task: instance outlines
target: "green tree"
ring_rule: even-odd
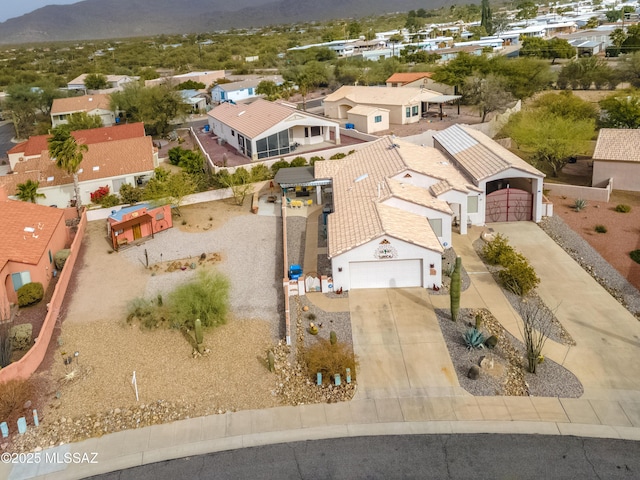
[[[602,127],[607,128],[626,128],[635,129],[640,128],[640,93],[635,90],[613,94],[600,101],[599,104],[603,112],[599,122]]]
[[[160,169],[156,169],[154,177],[148,182],[144,190],[144,199],[152,201],[156,203],[168,202],[173,206],[177,214],[181,216],[180,208],[185,196],[192,194],[196,191],[196,186],[191,175],[185,172],[173,173],[169,173]]]
[[[552,59],[552,65],[557,58],[570,58],[576,55],[576,49],[565,40],[563,39],[553,38],[549,40],[545,40],[537,37],[524,38],[520,54],[523,56],[533,56],[548,59]]]
[[[66,128],[57,127],[53,129],[52,135],[48,140],[48,148],[50,157],[55,161],[57,167],[61,169],[73,177],[75,205],[79,216],[82,208],[82,203],[79,186],[78,171],[83,158],[83,153],[88,150],[88,146],[84,144],[78,144],[75,139]]]
[[[297,86],[298,90],[302,97],[303,105],[303,110],[306,110],[306,98],[308,94],[316,88],[323,85],[328,85],[332,77],[332,72],[329,70],[328,65],[319,61],[310,61],[307,64],[293,67],[283,72],[283,79],[290,81]]]
[[[486,71],[488,66],[488,60],[483,56],[474,56],[461,52],[452,60],[445,65],[436,69],[431,78],[436,82],[443,83],[454,87],[456,93],[459,93],[468,78],[473,75],[476,70]]]
[[[477,77],[471,77],[466,81],[465,88],[465,99],[470,103],[477,107],[482,117],[482,122],[486,121],[486,116],[492,112],[504,109],[515,100],[511,94],[504,88],[504,80],[494,75],[490,75],[485,78]]]
[[[127,119],[136,122],[144,122],[147,133],[151,135],[166,135],[171,129],[171,122],[177,118],[184,118],[190,109],[188,105],[184,103],[180,93],[169,86],[164,84],[150,87],[144,87],[137,84],[129,84],[123,91],[111,93],[111,109],[115,111],[124,111]]]
[[[614,23],[622,19],[623,14],[621,10],[609,10],[604,13],[609,23]]]
[[[640,50],[634,53],[622,56],[618,66],[618,70],[620,74],[620,80],[628,82],[635,88],[640,88]]]
[[[515,99],[524,99],[532,96],[536,93],[546,89],[551,85],[553,77],[549,64],[546,61],[534,58],[526,57],[514,59],[508,59],[502,55],[491,59],[488,67],[490,72],[503,78],[504,82],[504,88],[512,94]]]
[[[558,173],[567,162],[570,156],[587,152],[589,148],[589,141],[593,139],[595,132],[595,123],[593,119],[580,119],[568,118],[557,115],[550,115],[542,109],[518,112],[512,119],[506,127],[507,134],[517,143],[520,148],[533,154],[533,159],[551,169],[553,177],[557,177]]]
[[[109,86],[107,78],[104,74],[98,73],[91,73],[87,74],[84,80],[84,85],[87,90],[100,90],[105,89]]]
[[[47,198],[44,194],[38,192],[39,182],[29,179],[24,183],[18,184],[16,194],[19,200],[27,202],[36,203],[38,198]]]
[[[526,20],[531,19],[536,17],[538,10],[537,4],[530,0],[520,1],[516,6],[517,11],[516,15],[516,19],[521,20]]]
[[[85,112],[75,112],[70,115],[67,122],[66,127],[71,131],[84,130],[88,129],[99,128],[103,126],[102,120],[99,115],[90,115]]]
[[[491,8],[488,0],[481,0],[481,26],[484,28],[488,35],[494,35],[495,31],[493,24],[493,17]]]
[[[563,91],[558,93],[552,92],[547,93],[540,96],[531,104],[531,108],[536,109],[543,109],[549,115],[578,120],[585,119],[596,120],[599,112],[595,105],[576,96],[570,91]]]
[[[276,100],[276,99],[280,98],[280,90],[276,84],[276,83],[270,80],[265,80],[260,82],[256,88],[256,94],[264,96],[267,100],[272,101]]]
[[[38,103],[38,95],[30,86],[26,85],[17,84],[8,86],[6,91],[7,95],[4,104],[4,108],[11,113],[17,139],[27,139],[34,131],[34,126],[36,123],[36,110]]]

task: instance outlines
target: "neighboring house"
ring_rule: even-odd
[[[186,103],[191,109],[191,113],[197,113],[200,111],[204,112],[207,108],[207,104],[206,93],[195,90],[180,90],[179,92],[182,97],[184,103]]]
[[[614,129],[602,128],[599,133],[593,157],[592,182],[592,187],[600,187],[608,184],[609,179],[613,179],[613,187],[618,190],[640,191],[640,129]]]
[[[122,246],[133,243],[137,240],[148,237],[172,227],[171,205],[165,205],[156,207],[149,204],[140,204],[124,208],[111,214],[107,219],[108,235],[110,237],[114,250],[118,250]]]
[[[213,103],[234,102],[240,102],[257,96],[256,89],[261,80],[254,79],[235,82],[219,84],[211,88],[211,97]]]
[[[110,93],[123,90],[127,84],[139,80],[139,77],[135,76],[117,75],[105,75],[108,86],[106,89],[100,91],[99,93]],[[78,90],[87,91],[84,81],[88,74],[82,74],[69,82],[67,85],[67,90]]]
[[[74,113],[84,112],[90,115],[100,116],[103,126],[110,126],[116,123],[116,113],[110,109],[110,95],[98,94],[73,97],[54,99],[51,110],[51,115],[52,127],[54,128],[62,124],[68,123],[68,117]]]
[[[152,142],[152,137],[144,135],[144,125],[140,123],[72,132],[78,143],[87,145],[88,149],[83,155],[83,160],[78,171],[82,204],[90,204],[90,194],[100,187],[108,186],[111,193],[117,193],[124,183],[136,185],[151,177],[154,169],[158,166],[158,153]],[[39,193],[43,193],[47,197],[38,199],[38,203],[66,207],[74,197],[72,176],[57,167],[48,154],[47,136],[38,136],[20,144],[10,151],[10,161],[18,160],[12,167],[13,173],[0,177],[0,185],[4,185],[10,195],[16,192],[18,185],[30,180],[40,182]],[[26,153],[33,154],[25,158]],[[39,149],[39,154],[34,154]]]
[[[26,283],[41,282],[46,292],[51,279],[55,274],[54,255],[69,245],[69,233],[65,223],[65,210],[8,199],[6,190],[0,185],[0,318],[7,314],[10,304],[17,303],[17,290]]]
[[[217,70],[215,71],[207,71],[191,72],[178,75],[166,76],[150,80],[145,80],[145,86],[153,86],[168,83],[175,86],[185,82],[190,81],[201,83],[207,87],[213,84],[218,80],[225,78],[225,70]]]
[[[212,132],[218,137],[218,141],[227,143],[243,155],[254,161],[262,159],[290,154],[299,146],[321,145],[327,143],[333,146],[340,144],[340,126],[337,122],[294,109],[279,103],[259,99],[249,104],[241,104],[223,103],[208,112],[208,123]]]
[[[383,108],[389,111],[389,124],[405,124],[416,123],[428,112],[430,104],[441,104],[459,100],[460,96],[444,95],[427,89],[414,87],[391,88],[364,86],[344,86],[324,98],[324,113],[326,117],[337,119],[348,119],[348,113],[353,107],[360,106],[376,107]]]
[[[333,194],[333,211],[327,218],[328,255],[331,260],[334,289],[410,287],[408,286],[439,287],[442,281],[442,251],[451,246],[453,227],[458,226],[461,234],[467,234],[467,225],[484,225],[487,218],[493,221],[540,220],[543,174],[480,132],[456,125],[434,135],[436,148],[415,145],[396,138],[383,137],[341,160],[319,161],[314,164],[315,188],[322,189],[322,181],[330,180]]]
[[[395,73],[386,80],[387,87],[412,87],[423,88],[443,94],[454,94],[454,88],[448,85],[436,82],[431,80],[432,72],[404,72],[402,73]]]
[[[610,35],[614,31],[613,27],[609,29],[596,29],[582,30],[569,34],[561,34],[555,35],[555,38],[566,40],[577,49],[578,55],[595,55],[606,50],[606,48],[613,44]]]
[[[482,55],[484,47],[476,45],[466,46],[454,47],[438,49],[438,50],[434,52],[438,54],[442,57],[438,60],[438,63],[446,63],[456,58],[461,53],[465,53],[471,55],[478,56]]]

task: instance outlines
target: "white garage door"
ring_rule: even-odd
[[[349,266],[350,272],[350,288],[354,289],[363,288],[386,288],[423,286],[422,271],[422,259],[412,259],[410,260],[395,260],[360,262],[350,262]]]

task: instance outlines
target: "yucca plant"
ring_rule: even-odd
[[[485,339],[483,333],[474,327],[469,329],[464,333],[463,337],[466,345],[469,350],[475,349],[479,349],[484,348],[484,341]]]
[[[575,211],[580,211],[586,207],[587,206],[587,202],[585,199],[579,198],[574,201],[573,207]]]

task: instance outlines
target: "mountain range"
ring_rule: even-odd
[[[220,0],[87,0],[69,5],[52,5],[44,7],[22,16],[0,23],[0,43],[8,44],[135,37],[163,34],[198,33],[225,30],[232,28],[245,28],[313,21],[323,21],[335,18],[355,18],[391,12],[401,12],[419,8],[432,9],[451,2],[444,0],[393,0],[325,0],[320,2],[315,0],[236,0],[232,2]]]

